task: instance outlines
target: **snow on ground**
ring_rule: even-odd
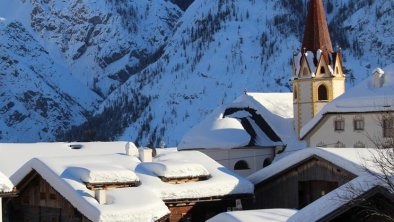
[[[248,145],[251,137],[243,127],[238,118],[251,116],[248,112],[240,111],[223,118],[225,110],[229,108],[251,108],[256,110],[257,114],[261,115],[264,119],[281,139],[283,142],[273,142],[266,136],[262,130],[255,129],[257,135],[256,142],[262,146],[272,146],[286,144],[289,150],[295,148],[301,148],[306,147],[304,143],[299,141],[293,128],[293,98],[292,93],[248,93],[239,97],[232,103],[219,107],[202,122],[190,130],[182,139],[178,147],[179,149],[216,148],[229,149]],[[258,128],[256,124],[252,124],[253,128]]]
[[[68,143],[64,143],[58,142],[60,143],[0,143],[0,169],[5,175],[9,177],[13,174],[24,164],[32,158],[41,157],[70,156],[81,156],[105,154],[121,153],[125,153],[125,147],[127,142],[110,142]],[[69,146],[75,144],[79,144],[83,146],[79,149],[73,149]]]
[[[236,211],[230,212],[225,212],[215,216],[207,221],[208,222],[249,222],[285,222],[288,218],[297,213],[297,210],[289,209],[261,209],[259,210]]]
[[[313,202],[302,209],[291,217],[289,218],[288,222],[309,221],[317,221],[330,213],[334,211],[365,192],[378,185],[385,186],[382,181],[373,176],[369,174],[365,174],[356,178],[349,182],[334,190]]]
[[[322,158],[356,175],[361,175],[365,173],[365,166],[370,170],[378,172],[380,171],[378,166],[373,163],[372,158],[377,155],[380,150],[365,148],[361,149],[357,148],[307,148],[293,153],[287,156],[282,158],[270,165],[249,176],[248,178],[252,183],[257,184],[275,175],[300,162],[313,156],[317,156]]]
[[[382,87],[375,88],[373,83],[374,79],[373,74],[368,78],[353,88],[347,91],[342,95],[326,105],[320,110],[318,114],[301,129],[300,136],[303,137],[323,118],[325,114],[333,112],[337,113],[360,112],[389,111],[394,110],[394,63],[383,69],[384,73],[382,81],[383,83]]]
[[[5,192],[10,192],[12,191],[14,186],[13,185],[9,179],[9,178],[5,176],[1,171],[0,174],[0,193]]]

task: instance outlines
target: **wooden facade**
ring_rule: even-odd
[[[355,222],[361,221],[370,222],[376,222],[374,221],[385,222],[391,221],[394,217],[394,194],[391,193],[386,189],[380,186],[376,186],[358,197],[354,200],[350,201],[350,203],[343,206],[337,209],[329,214],[317,221],[322,222],[342,222],[340,221]]]
[[[17,187],[19,192],[17,197],[7,201],[5,208],[7,217],[4,221],[15,222],[85,222],[90,221],[84,216],[67,200],[60,194],[46,181],[36,172],[32,170]]]
[[[328,161],[317,156],[313,156],[297,164],[292,166],[261,182],[255,186],[256,208],[258,209],[275,208],[288,208],[299,209],[305,206],[329,192],[355,178],[357,176],[339,167]]]
[[[171,212],[170,215],[169,222],[202,222],[220,213],[235,209],[237,200],[241,201],[243,210],[252,209],[253,198],[253,194],[246,194],[242,195],[230,195],[222,197],[214,197],[195,199],[173,200],[166,200],[165,202]]]

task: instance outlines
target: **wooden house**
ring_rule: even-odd
[[[203,221],[221,212],[234,209],[250,209],[253,198],[253,184],[220,165],[207,156],[197,151],[179,152],[175,149],[157,150],[157,157],[152,157],[151,150],[143,149],[132,151],[127,144],[127,155],[120,153],[95,155],[86,153],[78,156],[78,151],[74,151],[74,156],[47,157],[33,158],[22,166],[15,170],[11,177],[18,190],[16,198],[4,201],[5,221],[102,221],[183,221],[187,220],[198,221]],[[10,172],[14,171],[1,165],[0,169],[4,168]],[[59,144],[55,143],[53,149]]]
[[[371,149],[335,149],[307,148],[289,155],[275,162],[271,165],[255,173],[248,177],[255,185],[256,208],[287,208],[300,209],[330,192],[360,175],[364,173],[364,158],[368,158],[373,153],[378,151]]]
[[[394,216],[394,194],[387,182],[369,174],[365,174],[360,176],[307,206],[291,217],[287,222],[308,221],[317,221],[322,222],[331,221],[335,222],[344,221],[350,222],[367,221],[367,222],[380,221],[384,222],[391,221]]]
[[[6,221],[8,220],[3,220],[3,217],[7,217],[8,212],[6,211],[6,207],[4,207],[9,200],[15,197],[16,197],[16,190],[14,186],[11,182],[7,176],[5,176],[1,171],[0,173],[0,222]]]

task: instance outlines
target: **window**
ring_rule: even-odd
[[[354,148],[365,148],[365,144],[364,144],[360,141],[358,141],[358,142],[354,144]]]
[[[335,69],[335,74],[339,74],[339,70],[337,66]]]
[[[325,74],[326,72],[324,67],[321,67],[321,74]]]
[[[337,118],[336,118],[334,122],[334,130],[337,131],[344,131],[345,129],[345,122],[343,118],[341,117]]]
[[[263,166],[263,168],[269,166],[271,163],[272,162],[270,158],[266,158],[264,161]]]
[[[391,118],[387,118],[383,119],[383,136],[386,138],[394,137],[394,128],[393,119]]]
[[[234,170],[245,170],[250,169],[247,162],[245,160],[241,160],[237,162],[236,163],[234,166]]]
[[[360,131],[364,130],[364,119],[360,116],[356,116],[353,121],[354,131]]]
[[[328,100],[328,96],[327,89],[325,85],[320,85],[318,88],[318,100]]]

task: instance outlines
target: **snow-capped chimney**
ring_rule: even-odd
[[[138,149],[134,144],[134,143],[127,142],[125,146],[126,155],[133,156],[137,156],[138,154]]]
[[[378,68],[374,70],[373,75],[372,82],[373,80],[372,84],[374,88],[381,88],[383,86],[384,82],[384,71],[382,69]]]
[[[151,162],[153,161],[152,154],[152,149],[148,148],[144,148],[142,147],[138,149],[139,153],[139,157],[142,162]]]
[[[101,205],[106,204],[106,190],[102,189],[96,189],[95,192],[95,198]]]

